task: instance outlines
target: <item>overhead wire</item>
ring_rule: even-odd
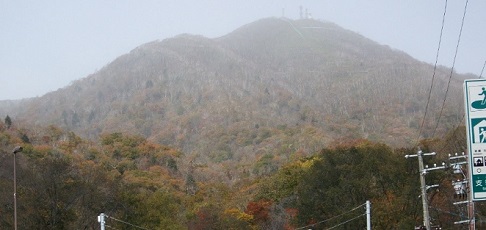
[[[467,217],[467,215],[463,215],[461,214],[448,211],[438,208],[431,206],[428,207],[435,210],[436,210],[436,211],[444,213],[452,216],[464,218],[465,217]]]
[[[336,218],[340,217],[356,210],[361,207],[365,206],[367,204],[365,203],[364,203],[346,212],[339,214],[341,215],[334,216],[330,218],[317,222],[313,224],[308,225],[296,228],[295,229],[295,230],[302,229],[315,226],[316,225],[329,221]]]
[[[454,126],[452,130],[456,130],[461,124],[466,124],[464,123],[465,121],[465,114],[463,114],[462,117],[461,122],[460,122],[455,126]],[[482,69],[479,75],[478,79],[481,79],[482,77],[482,75],[486,65],[486,60],[483,65]],[[447,146],[442,145],[442,148],[438,151],[436,152],[443,152],[446,147]],[[453,132],[452,134],[452,138],[454,139],[456,134],[456,132]]]
[[[465,18],[467,11],[468,1],[470,0],[466,0],[460,29],[457,42],[454,56],[452,65],[448,82],[446,90],[441,108],[437,121],[436,125],[432,134],[432,136],[435,136],[436,131],[440,123],[441,118],[444,110],[448,92],[450,87],[450,84],[454,70],[456,60],[458,51],[459,50],[459,46],[461,39]]]
[[[459,214],[447,211],[437,208],[431,207],[431,208],[436,210],[437,211],[448,214],[452,216],[454,216],[462,218],[468,218],[467,214]],[[468,225],[471,224],[472,221],[477,221],[472,218],[470,219],[469,219],[467,223]],[[477,214],[476,212],[475,214]]]
[[[445,23],[445,17],[446,17],[448,1],[446,0],[445,2],[443,15],[438,44],[433,72],[431,83],[428,94],[428,98],[427,101],[423,118],[419,129],[416,144],[417,146],[426,120],[427,114],[428,109],[430,101],[436,73],[438,61],[440,50],[442,39],[443,31]]]
[[[135,225],[125,221],[121,220],[118,219],[110,216],[106,216],[111,219],[122,223],[128,225],[132,226],[132,227],[144,230],[149,230],[149,229]]]
[[[362,214],[360,215],[359,215],[355,217],[344,222],[340,223],[339,224],[334,226],[330,228],[325,229],[327,230],[330,230],[340,226],[347,223],[359,218],[367,214]]]
[[[111,229],[115,229],[116,230],[116,229],[109,225],[105,225],[105,227]]]
[[[482,69],[480,73],[479,78],[482,78],[482,75],[486,65],[486,60],[483,65]]]

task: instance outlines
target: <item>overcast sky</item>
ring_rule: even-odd
[[[431,64],[435,61],[445,4],[445,0],[261,0],[236,0],[232,1],[214,0],[90,0],[76,1],[0,0],[0,100],[15,99],[40,96],[68,85],[75,80],[83,78],[95,72],[116,58],[145,43],[156,40],[161,40],[183,33],[202,35],[211,38],[222,36],[244,25],[263,18],[284,16],[291,19],[299,19],[299,6],[307,9],[314,19],[333,22],[346,29],[356,32],[377,42],[405,52],[417,59]],[[460,73],[471,73],[479,75],[486,60],[486,0],[469,0],[454,70]],[[438,63],[451,68],[457,43],[466,0],[448,0],[444,30]]]

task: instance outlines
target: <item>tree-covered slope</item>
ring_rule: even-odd
[[[99,229],[96,217],[102,213],[107,215],[107,223],[111,228],[126,229],[136,226],[149,229],[292,229],[299,228],[325,229],[340,225],[347,229],[360,229],[366,225],[363,205],[368,199],[372,204],[372,221],[374,229],[409,229],[421,224],[420,188],[418,167],[415,160],[404,160],[404,154],[414,154],[416,150],[409,148],[393,148],[387,145],[363,140],[348,141],[322,149],[305,158],[296,156],[264,177],[253,177],[235,176],[237,182],[231,184],[214,177],[201,181],[202,166],[194,162],[188,165],[188,157],[175,149],[152,142],[140,136],[117,133],[101,135],[96,143],[54,126],[34,128],[14,120],[10,122],[0,122],[0,223],[0,229],[12,229],[14,225],[13,176],[13,158],[16,157],[18,229]],[[465,211],[451,204],[465,199],[456,196],[451,182],[455,177],[450,170],[436,171],[427,175],[427,184],[440,184],[440,190],[432,189],[428,191],[431,218],[434,224],[446,228],[454,228],[454,222],[459,220],[465,215]],[[444,139],[423,141],[420,146],[425,151],[441,148],[444,152],[437,154],[436,159],[424,159],[426,164],[448,159],[445,152],[460,151],[465,148],[465,133],[463,127]],[[475,206],[477,227],[482,229],[485,206],[477,202]],[[262,170],[270,168],[273,162],[271,156],[266,155],[257,162]],[[13,146],[22,146],[24,150],[12,155]]]
[[[285,162],[295,154],[311,154],[336,139],[349,138],[366,138],[396,146],[406,146],[415,142],[424,113],[433,72],[431,65],[415,60],[404,53],[376,43],[360,35],[330,23],[311,20],[294,20],[270,18],[248,24],[223,37],[212,39],[187,34],[145,44],[118,58],[95,73],[77,81],[66,87],[2,112],[24,122],[39,125],[54,124],[75,132],[81,136],[96,139],[100,134],[118,132],[141,135],[155,142],[178,148],[199,164],[216,163],[219,167],[206,169],[223,176],[222,172],[229,171],[227,178],[233,173],[253,172],[259,174],[272,169],[253,168],[253,163],[271,157],[278,162]],[[462,118],[461,80],[466,76],[452,75],[446,102],[436,135],[458,124]],[[426,137],[434,132],[449,80],[449,70],[439,67],[436,72],[427,117],[422,134]]]

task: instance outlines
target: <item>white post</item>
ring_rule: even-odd
[[[371,203],[368,199],[366,202],[366,207],[367,223],[367,230],[371,230]]]
[[[102,213],[98,216],[98,221],[100,224],[100,228],[101,230],[105,230],[105,215],[106,214]]]

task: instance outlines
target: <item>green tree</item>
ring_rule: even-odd
[[[28,134],[22,133],[20,134],[20,138],[23,142],[24,143],[30,143],[30,140],[28,136],[26,135]]]
[[[331,149],[324,149],[318,154],[321,158],[314,163],[307,174],[303,178],[297,190],[298,199],[296,205],[299,211],[297,218],[297,224],[304,225],[334,217],[342,213],[346,213],[363,204],[368,200],[373,201],[375,210],[390,211],[374,215],[372,220],[376,229],[412,228],[415,223],[409,219],[415,216],[416,210],[410,203],[417,204],[417,199],[406,200],[396,199],[404,195],[403,191],[418,195],[408,184],[416,185],[415,181],[411,182],[409,176],[407,181],[406,164],[401,156],[396,154],[393,150],[385,145],[372,143],[364,141],[350,146],[342,146]],[[329,227],[362,213],[362,208],[357,212],[351,212],[350,216],[345,214],[331,222],[323,223],[320,227]],[[361,226],[365,226],[364,219],[358,219],[343,226],[347,229],[357,229]],[[393,208],[381,206],[393,204]],[[392,216],[391,219],[384,218]],[[385,219],[391,222],[383,221]]]
[[[127,184],[121,192],[120,196],[118,196],[118,200],[124,207],[117,212],[114,216],[115,218],[124,220],[133,224],[149,229],[185,229],[184,224],[185,223],[183,210],[181,199],[180,199],[172,193],[163,188],[158,189],[155,191],[150,191],[150,189]],[[112,226],[118,229],[125,225],[122,224]]]
[[[374,228],[379,229],[400,229],[413,228],[420,217],[420,206],[418,197],[419,191],[417,187],[416,164],[404,160],[403,155],[414,153],[409,149],[394,150],[383,144],[374,143],[367,141],[358,141],[356,142],[348,142],[335,147],[321,150],[318,154],[290,163],[279,169],[275,175],[261,181],[258,191],[254,199],[271,199],[274,203],[270,216],[272,223],[279,221],[285,221],[287,226],[303,226],[320,223],[312,226],[318,229],[331,227],[363,213],[363,208],[353,209],[363,205],[367,199],[372,202],[374,214],[372,219]],[[359,218],[342,226],[346,229],[358,229],[366,225],[364,218]],[[338,218],[333,218],[344,213],[348,213]],[[318,222],[332,218],[332,221]],[[276,210],[281,210],[279,214]],[[350,210],[355,210],[349,214]]]
[[[102,170],[100,166],[95,165],[93,161],[85,161],[80,158],[74,158],[47,146],[33,146],[26,145],[21,155],[17,154],[18,194],[19,229],[94,229],[99,225],[93,215],[105,210],[110,210],[111,206],[113,191],[116,187]],[[6,222],[0,221],[0,229],[9,228]],[[6,215],[1,215],[0,218]]]
[[[9,115],[7,115],[5,119],[5,124],[7,125],[7,129],[11,129],[10,128],[12,124],[12,121]]]

